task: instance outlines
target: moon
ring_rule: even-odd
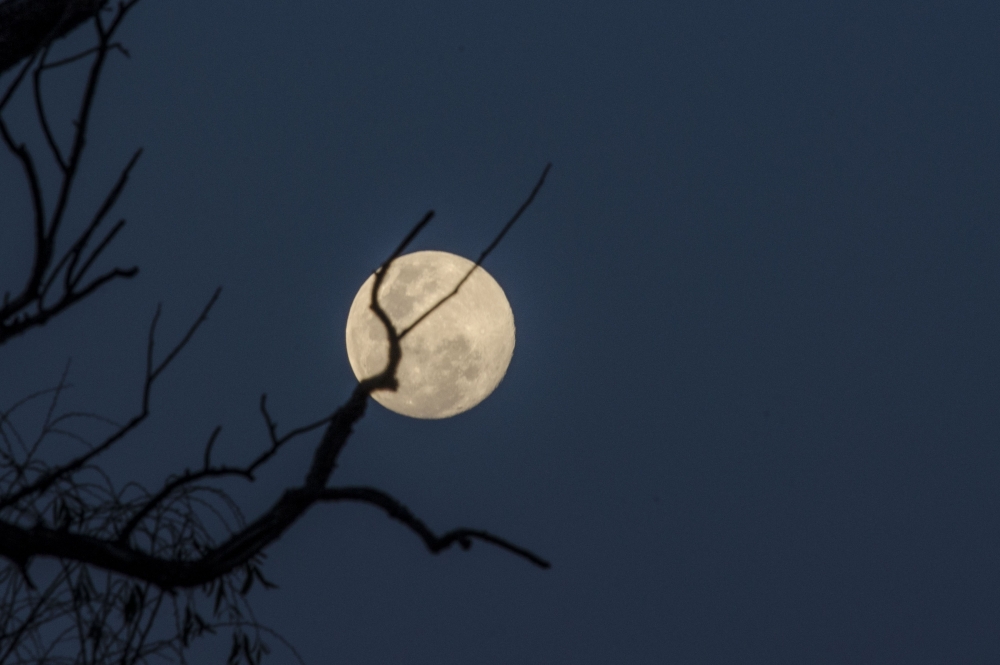
[[[457,293],[418,324],[401,341],[402,356],[397,371],[397,391],[373,390],[372,398],[392,411],[415,418],[430,419],[447,418],[471,409],[491,394],[503,378],[512,357],[515,341],[515,329],[512,311],[501,286],[479,265]],[[392,264],[380,288],[379,303],[398,331],[404,330],[455,288],[475,264],[466,258],[443,251],[419,251],[398,257]],[[347,353],[353,372],[359,381],[382,372],[388,363],[388,340],[385,328],[370,308],[374,274],[362,285],[355,297],[348,316],[346,330]]]

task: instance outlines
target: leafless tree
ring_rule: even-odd
[[[351,501],[374,505],[415,533],[434,554],[456,544],[467,550],[475,540],[488,542],[545,569],[550,564],[535,554],[487,531],[458,527],[439,536],[397,499],[374,487],[337,487],[329,484],[340,453],[363,414],[372,390],[395,390],[402,336],[378,302],[378,288],[389,266],[433,218],[429,211],[378,268],[370,306],[387,330],[390,360],[383,372],[361,381],[344,404],[327,417],[280,433],[263,395],[259,403],[265,437],[261,452],[246,464],[219,463],[211,456],[219,428],[206,441],[200,469],[178,471],[153,490],[132,482],[118,488],[100,466],[125,438],[136,437],[151,412],[154,385],[206,320],[221,291],[217,289],[186,333],[162,354],[155,347],[159,306],[149,327],[144,380],[138,391],[138,408],[123,424],[92,414],[60,410],[60,399],[68,387],[66,372],[54,387],[27,396],[0,412],[0,663],[142,663],[155,654],[182,662],[195,637],[225,629],[232,632],[230,663],[259,663],[267,652],[266,629],[255,620],[246,596],[255,582],[271,588],[261,569],[265,550],[311,508],[326,502]],[[64,222],[85,147],[91,111],[104,64],[115,51],[128,55],[114,35],[138,0],[111,3],[96,0],[0,0],[0,76],[10,77],[0,99],[0,139],[23,173],[32,213],[33,259],[23,288],[5,292],[0,310],[0,346],[42,326],[113,282],[131,279],[139,272],[137,267],[98,270],[103,254],[126,223],[107,221],[142,151],[135,151],[100,204],[78,233],[67,238]],[[319,434],[319,441],[301,483],[284,491],[266,511],[249,521],[236,502],[213,482],[233,476],[251,481],[293,439]],[[44,104],[43,81],[48,70],[86,64],[88,69],[69,147],[54,138]],[[58,176],[54,187],[43,181],[32,150],[16,137],[2,114],[13,96],[30,87],[37,120]],[[85,50],[55,58],[59,38],[88,24],[93,28],[94,44]],[[549,171],[547,165],[528,198],[479,257],[476,267],[488,256],[533,200]],[[84,452],[68,459],[51,460],[48,440],[67,436],[82,444]],[[37,433],[30,437],[17,425],[19,414],[33,406],[45,414]],[[83,436],[80,425],[90,421],[106,429],[99,437]],[[458,292],[460,284],[434,308]]]

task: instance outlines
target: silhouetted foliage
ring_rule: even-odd
[[[375,389],[395,389],[401,339],[412,327],[398,332],[378,303],[377,287],[389,266],[434,216],[428,212],[376,272],[371,308],[386,327],[390,350],[388,366],[379,374],[360,382],[343,406],[319,420],[280,434],[263,395],[259,406],[267,439],[262,451],[244,466],[215,462],[211,456],[219,427],[206,440],[201,468],[174,473],[155,491],[132,482],[117,488],[100,465],[126,437],[133,437],[150,414],[155,384],[207,319],[222,290],[218,288],[182,337],[163,353],[156,352],[156,329],[162,312],[158,306],[148,332],[144,382],[139,389],[139,408],[122,424],[95,414],[60,410],[60,399],[68,388],[68,366],[55,387],[28,395],[0,414],[0,663],[142,663],[155,654],[184,662],[187,649],[199,636],[230,630],[232,642],[228,663],[259,663],[269,650],[263,637],[272,632],[257,622],[245,597],[255,583],[273,588],[262,572],[265,549],[316,503],[340,501],[363,502],[377,507],[413,531],[435,553],[456,544],[467,550],[475,540],[491,543],[546,569],[549,564],[537,555],[489,532],[461,527],[438,536],[400,501],[375,487],[329,487],[338,457]],[[74,237],[66,237],[64,220],[79,170],[95,95],[107,57],[127,52],[114,35],[138,0],[113,4],[91,0],[8,0],[0,3],[0,75],[10,75],[0,99],[0,138],[21,169],[31,205],[33,237],[31,269],[20,292],[5,291],[0,311],[0,345],[43,326],[100,289],[138,274],[138,267],[99,269],[103,254],[126,224],[124,218],[110,225],[106,222],[142,152],[137,149],[97,208]],[[285,490],[267,511],[248,521],[232,498],[210,482],[233,476],[251,480],[290,440],[322,431],[301,485]],[[56,142],[44,104],[43,81],[48,70],[87,63],[88,71],[69,147]],[[38,124],[59,177],[54,186],[43,182],[31,148],[17,139],[2,115],[10,100],[30,87]],[[53,59],[58,40],[75,28],[90,24],[94,31],[94,46]],[[47,442],[65,436],[79,443],[84,452],[68,459],[53,460]],[[529,205],[544,182],[548,165],[526,201],[477,260],[478,267]],[[18,415],[33,407],[45,413],[39,429],[31,436],[19,426]],[[100,437],[83,435],[84,422],[105,430]]]

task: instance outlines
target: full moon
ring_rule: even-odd
[[[397,371],[397,391],[375,390],[371,396],[388,409],[407,416],[426,419],[446,418],[473,408],[494,391],[504,376],[512,356],[515,342],[515,329],[512,311],[501,286],[479,265],[457,293],[412,329],[401,341],[402,356]],[[466,258],[442,251],[420,251],[398,257],[392,264],[380,288],[379,302],[399,333],[404,330],[455,288],[475,264]],[[385,328],[370,308],[374,274],[361,287],[354,300],[347,320],[346,343],[350,364],[359,381],[382,372],[387,365],[389,345]]]

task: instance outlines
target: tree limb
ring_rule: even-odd
[[[366,503],[381,508],[391,517],[401,522],[421,537],[428,549],[433,553],[438,553],[457,543],[465,550],[470,549],[472,538],[488,542],[519,556],[544,569],[550,568],[551,564],[537,555],[504,539],[484,531],[465,528],[454,529],[440,536],[436,536],[424,522],[417,517],[401,502],[383,491],[369,487],[326,488],[320,497],[325,501],[354,501]]]

